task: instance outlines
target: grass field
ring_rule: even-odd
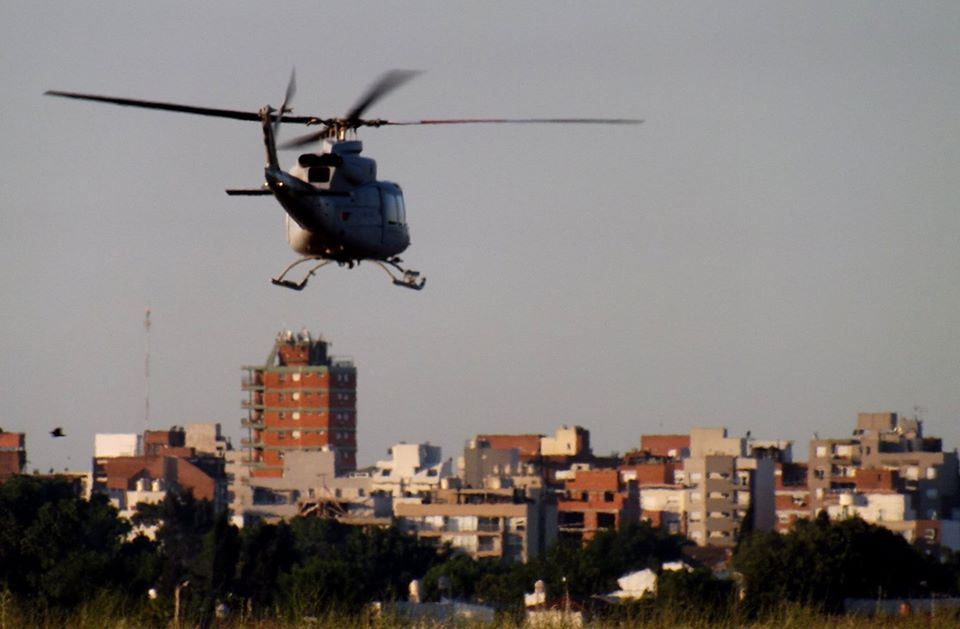
[[[960,626],[960,616],[945,612],[935,615],[919,612],[903,617],[830,616],[800,606],[785,606],[780,610],[762,619],[748,620],[734,617],[717,620],[699,617],[695,609],[676,610],[637,617],[586,620],[582,626],[600,629],[622,629],[641,627],[654,629],[683,628],[695,629],[702,628],[800,629],[815,628],[833,629],[916,628],[955,628]],[[296,617],[287,610],[275,610],[275,613],[254,617],[237,612],[224,619],[212,619],[205,623],[195,618],[183,618],[178,627],[209,627],[247,629],[335,628],[340,629],[417,627],[421,628],[450,627],[505,629],[529,626],[520,615],[500,614],[492,624],[460,621],[409,621],[393,616],[377,617],[373,614],[348,615],[332,612],[319,616]],[[143,627],[177,627],[169,610],[142,606],[136,610],[126,609],[106,599],[94,599],[68,616],[21,611],[9,597],[0,593],[0,629],[28,628],[49,629],[64,627],[75,629],[125,629]],[[561,622],[537,626],[561,629],[577,627],[576,623]]]

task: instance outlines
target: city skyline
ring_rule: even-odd
[[[33,467],[84,467],[96,432],[143,432],[145,390],[143,308],[151,306],[150,415],[153,425],[218,421],[235,442],[241,437],[241,366],[261,361],[278,329],[308,327],[358,366],[358,463],[374,461],[397,441],[431,441],[454,453],[471,432],[550,432],[563,423],[590,428],[596,451],[624,450],[644,433],[684,432],[703,424],[794,440],[802,452],[814,433],[833,434],[860,410],[921,411],[930,429],[952,448],[959,444],[960,258],[954,172],[960,157],[956,63],[960,50],[960,8],[950,3],[772,6],[764,3],[670,6],[621,2],[559,10],[551,3],[414,3],[400,8],[364,3],[320,11],[310,3],[293,4],[280,18],[251,3],[137,7],[110,2],[91,7],[6,4],[0,11],[4,152],[0,290],[5,297],[0,329],[0,428],[26,433]],[[223,188],[258,186],[262,178],[262,145],[257,125],[64,101],[41,96],[49,88],[248,109],[279,101],[293,65],[298,75],[297,113],[342,113],[375,77],[391,67],[425,70],[369,113],[387,118],[499,116],[603,116],[644,118],[646,124],[625,129],[545,128],[370,129],[360,136],[383,178],[403,185],[413,243],[404,260],[429,278],[422,293],[395,289],[376,268],[326,269],[299,295],[270,285],[269,279],[295,257],[284,243],[280,210],[267,199],[229,199]],[[66,438],[46,437],[54,426],[64,426]]]

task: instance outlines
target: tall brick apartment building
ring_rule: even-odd
[[[352,361],[332,358],[328,352],[329,345],[324,339],[313,339],[307,330],[297,334],[287,331],[278,334],[274,346],[265,363],[259,366],[245,366],[242,387],[248,397],[242,402],[249,415],[241,423],[249,432],[249,437],[241,442],[246,454],[243,461],[250,466],[251,477],[282,477],[284,456],[290,451],[319,450],[328,449],[335,452],[335,467],[337,475],[356,469],[356,370]]]

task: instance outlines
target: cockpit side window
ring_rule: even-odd
[[[400,224],[402,225],[406,223],[405,216],[405,205],[403,197],[401,193],[397,193],[396,198],[398,214],[398,219]]]
[[[402,195],[396,191],[388,190],[382,190],[383,211],[386,224],[391,225],[401,225],[405,224],[405,210]]]

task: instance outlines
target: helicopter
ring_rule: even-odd
[[[293,116],[291,102],[296,90],[295,72],[291,74],[281,106],[277,110],[268,104],[255,112],[52,90],[46,91],[46,95],[118,105],[256,122],[261,124],[266,155],[265,182],[258,188],[225,190],[231,196],[272,195],[284,210],[287,243],[300,257],[271,279],[272,284],[300,291],[320,268],[332,263],[352,268],[367,260],[383,269],[396,285],[416,290],[422,289],[426,280],[419,272],[405,267],[399,255],[410,246],[410,238],[402,189],[397,183],[377,179],[377,161],[361,155],[363,147],[356,134],[361,127],[467,124],[640,124],[643,120],[614,118],[486,118],[430,119],[402,121],[363,118],[363,114],[386,95],[418,74],[410,70],[390,70],[373,83],[342,117]],[[285,172],[279,165],[277,138],[281,123],[320,125],[320,129],[283,143],[279,149],[295,149],[320,141],[320,151],[300,154],[294,164]],[[288,274],[303,264],[312,264],[299,280],[288,279]]]

